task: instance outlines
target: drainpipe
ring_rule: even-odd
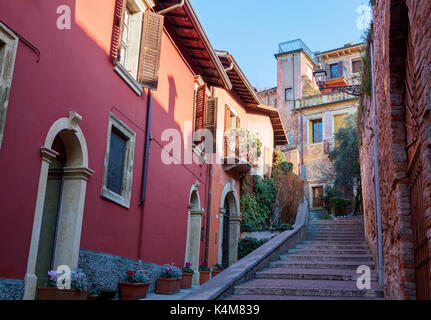
[[[148,174],[149,151],[151,138],[151,133],[150,135],[151,127],[152,105],[152,91],[150,88],[148,91],[148,105],[147,112],[146,127],[145,148],[144,165],[142,183],[141,199],[139,203],[139,206],[141,206],[145,203],[146,195],[147,176]]]
[[[167,8],[157,12],[157,14],[158,14],[162,15],[174,10],[178,8],[183,7],[185,0],[182,0],[179,4],[171,6],[172,7]]]
[[[151,127],[152,105],[152,90],[148,89],[147,115],[146,120],[146,126],[145,147],[145,151],[144,160],[142,181],[141,194],[141,198],[139,204],[142,210],[141,215],[141,219],[139,229],[138,258],[139,256],[139,266],[141,269],[141,253],[143,225],[144,205],[146,197],[146,190],[148,171],[149,155],[149,151],[151,139],[151,133],[150,135]]]
[[[383,255],[383,251],[382,244],[383,246],[382,235],[382,226],[381,207],[380,190],[379,173],[378,150],[378,142],[376,112],[376,102],[375,85],[374,62],[374,51],[373,42],[371,42],[371,63],[372,85],[372,94],[373,116],[374,143],[374,150],[375,172],[375,206],[377,221],[377,234],[378,256],[378,276],[379,286],[381,289],[384,285]]]

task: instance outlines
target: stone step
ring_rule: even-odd
[[[315,235],[307,235],[307,239],[314,239],[318,240],[322,239],[333,240],[331,239],[337,240],[356,241],[364,241],[364,237],[362,236],[351,235],[347,236],[339,235],[333,234],[335,235],[321,235],[317,234]]]
[[[282,279],[323,280],[351,281],[356,281],[360,275],[356,273],[356,270],[340,269],[336,270],[332,269],[305,269],[283,268],[272,268],[256,273],[256,279]],[[371,274],[371,281],[377,281],[377,276],[376,272],[372,271]]]
[[[367,265],[374,271],[374,264],[370,261],[365,262],[355,261],[310,261],[288,260],[284,261],[279,259],[279,261],[271,262],[270,265],[271,268],[284,268],[307,269],[344,269],[357,270],[358,267],[362,265]]]
[[[308,245],[309,244],[316,244],[335,245],[354,245],[359,246],[357,245],[366,246],[367,244],[364,240],[360,241],[342,241],[344,240],[338,241],[329,240],[325,241],[318,240],[312,239],[314,240],[306,240],[301,243]]]
[[[299,248],[297,249],[289,249],[288,252],[294,254],[298,253],[303,254],[323,254],[334,255],[338,254],[345,255],[369,255],[370,253],[369,249],[357,250],[335,249],[326,249],[320,248],[322,249],[314,248]]]
[[[267,300],[385,300],[381,298],[359,297],[337,297],[315,296],[300,296],[278,295],[233,295],[225,300],[239,300],[237,301],[246,300],[252,301]]]
[[[279,260],[286,261],[349,261],[368,262],[373,262],[371,256],[367,255],[335,255],[313,254],[288,254],[286,255],[281,255]]]
[[[358,250],[356,249],[363,250],[369,250],[369,248],[366,244],[352,245],[335,243],[337,244],[327,244],[319,241],[319,242],[301,244],[296,246],[296,249],[313,249],[318,250],[322,249],[335,250],[341,249],[339,250]]]
[[[331,280],[333,281],[319,280],[311,281],[307,280],[261,279],[257,279],[237,286],[234,290],[234,295],[242,295],[246,294],[257,295],[279,295],[302,296],[313,296],[336,297],[360,297],[379,298],[383,297],[382,291],[376,289],[376,284],[372,282],[372,289],[368,290],[359,290],[356,286],[356,281],[341,281]]]

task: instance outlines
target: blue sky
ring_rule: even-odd
[[[252,0],[191,0],[195,10],[214,48],[229,51],[235,58],[252,84],[259,89],[276,86],[276,61],[273,55],[277,52],[279,43],[300,38],[309,46],[312,51],[323,51],[340,47],[349,42],[360,42],[362,33],[356,23],[361,14],[356,11],[362,5],[368,5],[368,0],[266,0],[262,1]]]

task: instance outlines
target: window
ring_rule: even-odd
[[[319,208],[323,207],[323,202],[322,197],[324,196],[323,187],[324,186],[318,186],[316,187],[312,187],[312,192],[313,208]]]
[[[118,25],[114,25],[114,35],[112,45],[112,57],[114,64],[114,69],[133,89],[139,96],[143,91],[143,87],[147,87],[153,89],[157,89],[160,60],[160,56],[164,17],[147,9],[147,0],[117,0],[115,12]]]
[[[124,22],[123,20],[122,44],[120,58],[120,62],[124,65],[122,66],[126,66],[126,59],[128,56],[129,41],[130,31],[130,22],[132,14],[132,12],[127,8],[125,11]]]
[[[337,64],[331,64],[330,66],[330,70],[331,78],[338,78],[339,76],[339,65]]]
[[[291,88],[286,88],[285,91],[285,101],[292,101],[293,99],[293,89]]]
[[[362,63],[361,60],[353,60],[352,63],[352,73],[358,73],[360,72],[362,67]]]
[[[234,111],[227,105],[225,105],[225,115],[224,130],[225,144],[224,148],[226,157],[230,157],[234,155],[239,157],[239,139],[240,137],[235,134],[234,129],[240,129],[240,119]]]
[[[14,71],[15,59],[18,46],[18,39],[15,34],[0,22],[0,149],[1,149],[4,132],[6,117],[7,110],[9,102],[10,90]]]
[[[323,140],[323,128],[322,119],[316,119],[318,120],[314,120],[310,121],[310,143],[314,144],[317,143],[321,143]]]
[[[313,79],[313,69],[308,63],[307,65],[306,74],[310,81],[314,80]]]
[[[133,164],[136,134],[130,129],[120,120],[116,116],[111,113],[109,119],[107,142],[107,147],[105,157],[105,165],[103,174],[102,193],[102,197],[106,198],[118,204],[127,208],[130,208],[130,203],[132,183]]]

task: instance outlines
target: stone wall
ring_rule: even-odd
[[[87,276],[90,285],[93,283],[97,284],[100,289],[108,291],[115,291],[118,293],[118,282],[124,281],[125,276],[125,272],[131,269],[136,270],[139,268],[139,262],[135,260],[94,251],[82,249],[80,251],[78,267],[82,269]],[[152,283],[149,289],[149,292],[154,292],[157,277],[161,271],[161,266],[145,262],[141,262],[141,266],[143,270],[148,271]],[[118,294],[115,296],[118,298]]]
[[[413,95],[418,99],[414,103],[420,115],[414,128],[419,131],[419,144],[422,169],[424,204],[429,243],[431,243],[431,192],[430,149],[431,133],[429,117],[430,101],[430,75],[431,43],[430,39],[431,25],[431,3],[427,1],[405,0],[379,0],[374,7],[374,30],[373,34],[374,44],[377,126],[379,147],[378,151],[382,210],[384,266],[385,278],[385,297],[389,299],[416,299],[416,284],[414,264],[414,231],[412,227],[409,166],[407,135],[406,128],[405,79],[408,26],[411,30],[413,54],[409,59],[415,75],[412,81]],[[367,237],[372,244],[375,238],[374,205],[370,205],[373,197],[372,184],[374,175],[372,146],[371,142],[372,134],[366,126],[370,124],[372,113],[365,110],[361,152],[364,184],[364,202],[366,206],[366,227]]]
[[[24,281],[22,280],[8,279],[0,279],[0,300],[21,300],[23,296],[24,290]]]

